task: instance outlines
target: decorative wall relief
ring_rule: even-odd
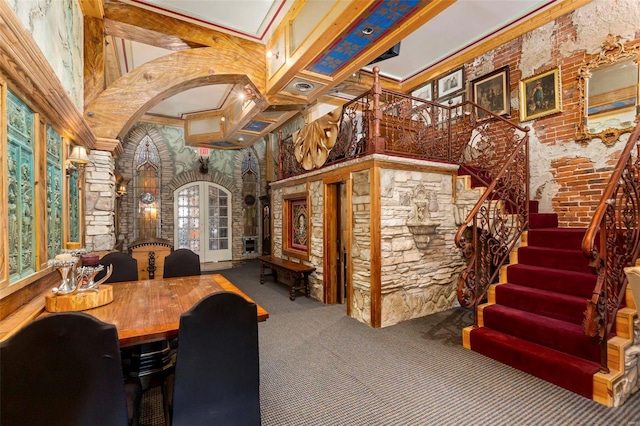
[[[9,221],[9,265],[10,281],[14,281],[35,271],[35,239],[33,230],[34,218],[33,206],[34,202],[34,142],[33,138],[34,130],[34,113],[23,101],[10,91],[7,91],[7,108],[8,124],[7,128],[8,150],[8,199]]]
[[[407,223],[408,230],[413,234],[416,247],[420,250],[424,250],[427,248],[432,236],[436,235],[436,230],[440,223],[431,220],[430,213],[438,211],[438,206],[435,192],[431,191],[427,191],[424,185],[418,185],[415,189],[413,194],[412,201],[413,210]]]
[[[338,136],[340,118],[342,114],[342,108],[337,108],[319,119],[307,124],[301,129],[293,134],[294,153],[297,160],[305,170],[310,170],[321,167],[326,161],[329,153],[335,144]]]
[[[46,219],[47,223],[47,249],[48,259],[53,259],[62,248],[62,234],[63,230],[62,211],[62,175],[62,137],[49,125],[47,125],[47,155],[46,170],[47,178],[46,182],[47,194],[47,215]]]

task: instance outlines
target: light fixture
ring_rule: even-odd
[[[374,31],[372,27],[366,27],[361,30],[361,31],[363,35],[371,35]]]
[[[294,87],[300,92],[307,92],[314,88],[314,85],[310,83],[306,82],[298,82],[294,84]]]
[[[73,148],[71,153],[67,159],[66,168],[67,174],[70,174],[71,170],[78,170],[82,171],[85,165],[90,162],[89,158],[86,151],[86,148],[82,146],[77,145],[73,147]]]
[[[268,50],[266,53],[266,55],[267,59],[271,59],[273,56],[277,61],[279,58],[279,51],[273,52],[272,50]]]

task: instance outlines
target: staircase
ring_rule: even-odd
[[[621,309],[619,316],[631,315],[618,326],[618,337],[609,340],[609,374],[600,373],[600,346],[593,343],[584,331],[583,323],[587,300],[591,298],[597,279],[581,249],[586,229],[559,228],[557,214],[538,213],[537,202],[530,202],[529,230],[523,234],[520,246],[511,252],[510,264],[501,268],[500,283],[492,285],[487,292],[487,303],[478,306],[478,326],[463,329],[463,343],[465,347],[605,405],[613,405],[614,383],[624,369],[624,347],[631,344],[632,326],[623,326],[625,321],[632,321],[632,314]]]

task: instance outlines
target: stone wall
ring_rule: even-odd
[[[315,267],[316,271],[308,277],[312,296],[319,300],[323,300],[324,295],[323,292],[324,287],[323,283],[324,277],[323,267],[324,251],[324,209],[323,182],[319,180],[310,183],[309,187],[310,211],[309,229],[310,241],[310,246],[309,263]]]
[[[352,223],[352,271],[351,276],[353,292],[352,303],[352,317],[360,321],[371,325],[371,226],[370,222],[371,214],[370,203],[371,205],[370,170],[364,170],[352,173],[352,210],[353,214]]]
[[[116,241],[115,228],[115,179],[114,174],[115,162],[110,152],[93,150],[89,156],[90,162],[85,167],[84,173],[85,183],[85,246],[88,251],[108,251],[113,249]]]
[[[453,239],[458,228],[455,223],[452,177],[449,173],[433,173],[404,170],[381,169],[381,266],[382,326],[388,326],[408,319],[420,317],[449,309],[456,303],[456,290],[458,277],[466,265]],[[435,233],[427,236],[427,242],[421,241],[421,230]]]

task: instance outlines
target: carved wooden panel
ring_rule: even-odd
[[[8,228],[9,244],[9,267],[10,281],[14,281],[35,271],[35,238],[33,230],[34,218],[33,205],[34,201],[34,112],[20,99],[8,90],[7,99],[8,167],[8,200],[9,222]]]
[[[63,201],[62,182],[63,177],[62,166],[62,137],[58,132],[49,125],[47,125],[46,146],[46,218],[47,240],[47,258],[52,259],[59,253],[62,248],[63,223],[62,208]]]

